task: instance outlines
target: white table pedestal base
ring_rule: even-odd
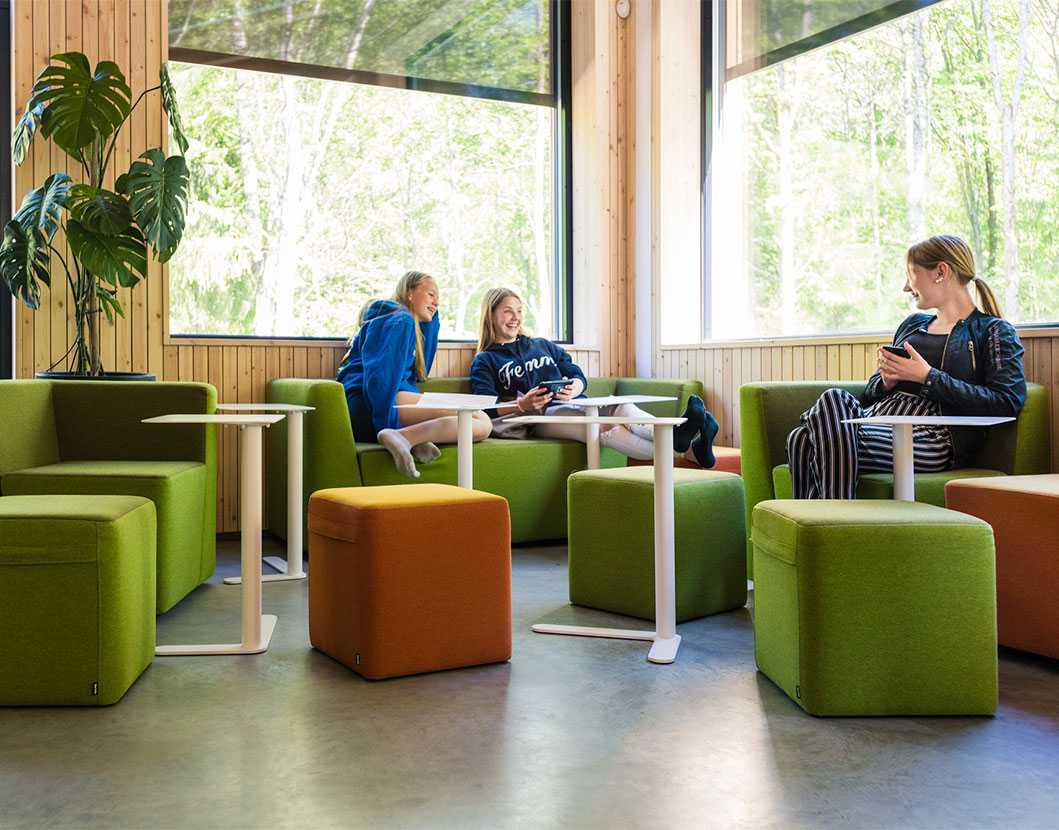
[[[274,615],[261,615],[260,638],[256,643],[250,643],[187,645],[157,646],[155,652],[157,656],[231,655],[247,655],[263,653],[268,650],[278,617]]]
[[[668,638],[662,638],[653,630],[631,630],[555,624],[535,624],[530,627],[536,633],[644,641],[653,642],[647,659],[654,663],[665,664],[674,662],[681,638],[678,634]]]

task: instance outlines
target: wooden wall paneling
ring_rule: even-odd
[[[66,308],[71,299],[68,281],[61,260],[53,256],[50,265],[51,287],[48,292],[49,296],[50,316],[49,327],[50,333],[49,366],[63,361],[54,367],[60,371],[66,368],[65,360],[68,343],[67,317]],[[53,3],[48,6],[49,43],[48,54],[54,54],[66,51],[66,6],[61,3]],[[71,173],[66,154],[50,141],[49,171]],[[60,228],[53,239],[52,243],[69,263],[64,232]],[[40,315],[44,314],[47,309],[42,309]],[[15,104],[20,107],[22,101]]]
[[[132,371],[133,335],[134,326],[132,315],[131,289],[119,287],[118,298],[125,310],[125,316],[115,318],[116,347],[115,366],[118,371]],[[130,0],[110,0],[113,4],[113,29],[114,58],[128,78],[131,71],[131,13]],[[118,134],[108,180],[108,187],[113,189],[116,178],[127,170],[130,164],[130,151],[131,143],[129,126],[127,123]]]
[[[154,372],[159,365],[167,322],[165,318],[166,311],[164,302],[165,288],[163,283],[168,269],[149,256],[146,291],[147,321],[148,371]],[[157,85],[159,69],[163,60],[163,47],[167,55],[167,33],[163,27],[164,8],[168,3],[147,0],[145,7],[145,28],[146,56],[144,82],[147,89]],[[141,105],[145,110],[145,147],[164,147],[162,110],[159,93],[152,93]]]
[[[163,351],[163,359],[162,374],[166,380],[178,380],[178,347],[172,346],[166,346]]]
[[[128,75],[134,102],[146,88],[147,45],[146,40],[146,0],[129,0],[129,58]],[[130,301],[126,311],[132,325],[132,371],[148,372],[148,329],[150,324],[147,305],[148,286],[142,281],[129,291]],[[126,130],[128,142],[126,164],[139,157],[146,148],[146,111],[150,104],[146,101],[130,115]]]
[[[30,96],[34,77],[35,61],[32,45],[33,12],[29,3],[14,3],[12,7],[14,30],[13,34],[15,50],[13,66],[13,79],[16,111],[15,117],[20,116]],[[33,314],[19,301],[16,305],[16,333],[18,344],[15,365],[19,377],[32,377],[33,333]],[[25,194],[34,187],[34,159],[30,154],[14,172],[16,190],[13,208],[17,210]]]
[[[188,382],[194,380],[193,371],[193,349],[189,346],[181,346],[177,348],[177,379],[181,381]]]
[[[32,315],[31,325],[33,330],[32,365],[34,371],[46,370],[50,364],[51,344],[51,319],[45,304],[51,300],[51,292],[44,288],[41,299],[42,313],[36,313]],[[35,72],[46,63],[49,53],[49,17],[46,7],[42,6],[39,13],[35,14],[32,23],[33,53],[33,64]],[[39,138],[38,132],[38,140],[34,141],[31,148],[32,160],[32,175],[31,188],[40,187],[48,175],[51,159],[47,143]],[[24,164],[29,162],[29,156]]]
[[[306,358],[305,348],[295,346],[292,350],[293,358],[293,376],[299,378],[303,378],[307,377]]]

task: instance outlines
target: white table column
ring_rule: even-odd
[[[458,486],[467,489],[473,489],[473,410],[460,409],[457,413],[457,426]]]
[[[915,426],[965,426],[988,427],[1016,420],[1012,417],[970,416],[916,416],[895,415],[891,416],[869,416],[857,418],[843,419],[842,423],[879,425],[891,427],[893,432],[893,496],[895,500],[915,501],[915,493],[913,432]]]
[[[276,582],[301,580],[306,578],[303,562],[303,455],[304,413],[313,411],[314,407],[295,404],[277,403],[245,403],[241,404],[218,404],[217,411],[267,411],[285,413],[288,419],[287,444],[287,554],[286,559],[276,556],[265,556],[264,562],[279,573],[262,575],[261,580],[265,582]],[[242,576],[224,578],[224,583],[230,585],[242,584]]]
[[[681,638],[676,632],[675,583],[675,549],[673,481],[673,427],[685,422],[685,418],[643,418],[612,416],[587,416],[583,417],[573,416],[527,416],[511,419],[512,423],[538,424],[543,423],[579,424],[591,419],[598,425],[652,424],[654,432],[654,535],[656,618],[655,630],[631,630],[555,624],[534,624],[531,629],[537,633],[650,641],[652,645],[647,659],[654,664],[674,663]]]
[[[586,430],[586,460],[588,469],[598,469],[600,465],[600,424],[595,420],[599,415],[599,406],[589,406],[584,408],[587,421]]]
[[[155,647],[157,656],[224,655],[255,654],[267,651],[277,620],[276,615],[262,615],[261,572],[262,528],[262,463],[262,428],[282,420],[283,415],[169,415],[146,419],[143,423],[190,424],[195,423],[240,426],[240,493],[241,567],[243,575],[241,611],[241,641],[237,643],[195,645],[163,645]]]

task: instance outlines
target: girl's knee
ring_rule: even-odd
[[[472,425],[472,432],[474,441],[480,441],[486,439],[491,434],[492,428],[492,422],[483,412],[482,417],[475,416]]]

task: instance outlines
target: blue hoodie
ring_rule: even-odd
[[[365,312],[363,322],[338,370],[337,379],[344,386],[351,413],[365,401],[370,408],[371,418],[376,431],[401,426],[395,404],[398,391],[418,392],[415,370],[415,318],[402,306],[393,300],[376,300],[371,303]],[[437,312],[429,323],[418,322],[423,335],[425,368],[429,374],[436,353],[439,337],[440,321]]]
[[[496,343],[476,355],[472,363],[470,381],[472,394],[494,395],[502,402],[514,401],[520,393],[525,394],[537,386],[541,380],[580,379],[585,387],[578,397],[583,397],[588,383],[582,371],[563,348],[544,338],[535,338],[519,335],[514,342],[504,344]],[[490,411],[490,415],[495,416],[495,411]]]

